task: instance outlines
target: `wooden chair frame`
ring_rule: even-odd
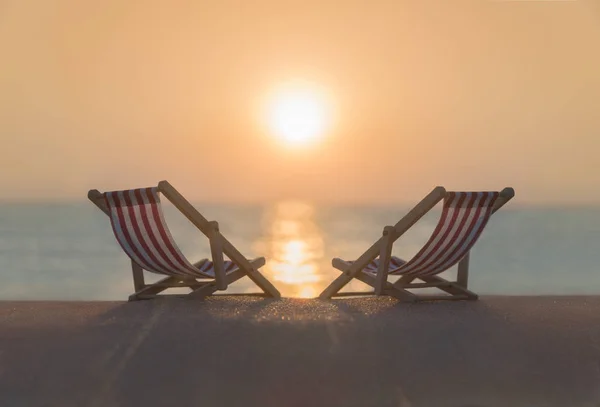
[[[407,302],[442,300],[478,300],[478,295],[468,289],[469,262],[470,252],[458,262],[457,281],[449,281],[438,276],[417,277],[407,276],[402,276],[393,284],[388,281],[389,263],[394,242],[399,238],[442,200],[448,194],[444,187],[439,186],[434,189],[405,216],[393,226],[384,227],[382,236],[354,262],[350,265],[338,259],[333,259],[332,266],[343,273],[338,277],[320,294],[319,298],[326,299],[337,297],[367,295],[388,295]],[[339,290],[355,278],[373,287],[375,291],[369,292],[351,292],[339,293]],[[504,188],[500,193],[494,204],[492,215],[513,198],[515,193],[513,188]],[[422,288],[435,287],[451,295],[419,295],[412,293],[408,289]],[[376,276],[370,275],[362,270],[379,255],[380,261]],[[412,283],[416,279],[420,279],[423,283]]]
[[[266,264],[265,258],[261,257],[250,261],[238,251],[236,247],[220,233],[218,222],[214,221],[209,221],[203,216],[167,181],[161,181],[158,185],[158,191],[164,195],[177,209],[209,239],[211,254],[215,272],[215,279],[188,278],[168,276],[153,284],[145,284],[143,267],[131,260],[134,288],[135,292],[129,297],[129,301],[155,298],[160,293],[169,288],[187,287],[193,291],[184,297],[201,299],[220,291],[226,290],[228,285],[247,275],[263,292],[258,294],[251,293],[242,295],[256,295],[279,298],[281,293],[257,270]],[[104,199],[104,194],[95,189],[88,191],[88,198],[102,211],[108,216],[110,215]],[[233,272],[226,275],[224,264],[224,254],[239,268]],[[197,267],[202,261],[192,264]],[[181,297],[181,295],[166,295],[161,296],[174,296]]]

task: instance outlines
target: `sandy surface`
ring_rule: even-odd
[[[505,406],[600,406],[600,297],[488,297],[476,302],[401,304],[389,299],[352,299],[332,301],[222,297],[203,302],[175,299],[125,303],[0,302],[0,406],[78,406],[289,406],[293,407],[334,406],[446,406],[450,407]]]

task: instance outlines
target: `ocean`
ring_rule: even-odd
[[[113,236],[108,218],[89,202],[75,203],[0,204],[0,300],[125,300],[133,291],[130,263]],[[340,273],[331,266],[331,258],[355,259],[380,236],[384,226],[398,221],[410,207],[362,207],[316,206],[305,202],[289,201],[260,206],[194,204],[210,220],[218,220],[223,234],[248,257],[265,256],[268,262],[262,271],[286,297],[314,298]],[[600,266],[598,262],[600,247],[600,207],[572,208],[513,207],[510,203],[494,215],[471,253],[469,288],[481,295],[565,295],[600,294]],[[208,240],[172,207],[167,205],[164,212],[172,233],[183,252],[192,262],[210,255]],[[396,242],[392,253],[407,260],[418,251],[432,233],[441,212],[431,212]],[[230,287],[230,292],[257,292],[251,282],[246,277]],[[355,281],[347,289],[360,290],[366,287]],[[455,267],[441,276],[452,279],[456,272]],[[155,281],[159,276],[148,274],[147,281]]]

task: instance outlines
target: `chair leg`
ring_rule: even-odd
[[[386,281],[385,284],[383,294],[394,297],[404,302],[414,302],[418,300],[418,297],[414,294],[400,287],[396,287],[392,284]],[[355,277],[359,280],[370,286],[374,287],[376,283],[376,278],[363,272],[359,272]]]
[[[274,285],[267,279],[257,270],[254,269],[246,274],[264,293],[270,297],[275,298],[280,298],[281,295]]]
[[[259,269],[265,265],[266,261],[264,257],[260,257],[250,261],[246,261],[247,265],[243,264],[238,264],[239,272],[243,273],[241,277],[237,277],[234,281],[244,276],[248,276],[263,292],[267,297],[276,298],[280,298],[281,294],[271,282],[260,273]],[[229,274],[236,274],[237,272]],[[227,284],[231,284],[229,281]]]
[[[219,290],[218,289],[215,283],[210,283],[206,285],[195,289],[184,298],[189,299],[197,299],[199,300],[204,299],[208,296],[212,295],[214,293]]]
[[[430,287],[426,285],[427,284],[431,284],[431,286],[448,293],[452,295],[446,299],[452,299],[452,297],[464,297],[469,300],[478,300],[478,295],[457,283],[446,280],[438,276],[426,276],[420,277],[406,276],[402,276],[399,280],[394,283],[394,287],[399,288],[403,288],[407,287],[410,288],[409,284],[411,284],[413,280],[418,279],[426,283],[424,286],[414,287],[417,288]],[[431,296],[416,295],[418,300],[429,300]],[[444,297],[434,296],[437,299],[444,299]]]
[[[134,289],[136,292],[142,290],[145,286],[144,273],[142,267],[140,266],[132,260],[131,261],[132,273],[134,285]]]
[[[176,297],[195,299],[203,299],[213,294],[219,290],[215,281],[205,282],[199,282],[194,279],[187,279],[179,277],[167,277],[151,285],[145,285],[129,297],[129,301],[133,301],[152,298],[163,291],[169,288],[188,287],[193,291],[185,296],[176,295]],[[264,292],[266,296],[275,297],[279,297],[279,292],[253,267],[258,267],[264,265],[264,258],[249,262],[253,268],[251,273],[241,269],[235,271],[226,275],[225,280],[225,287],[246,276],[252,279]]]
[[[350,276],[344,273],[343,273],[335,279],[319,296],[320,299],[329,299],[339,292],[341,289],[351,281],[353,277]]]
[[[409,292],[386,281],[383,288],[382,294],[394,297],[404,302],[413,302],[417,300],[417,296]],[[319,298],[324,299],[330,299],[338,294],[339,290],[349,283],[354,278],[344,273],[337,278],[320,294]],[[353,277],[358,280],[374,288],[376,284],[376,277],[371,276],[363,272],[359,272]],[[365,292],[367,293],[352,293],[356,295],[371,295],[376,293]]]
[[[415,277],[414,277],[403,275],[392,285],[397,288],[402,288],[410,283],[415,280]]]
[[[463,258],[458,264],[457,279],[457,284],[462,287],[468,288],[469,267],[470,253],[467,253]]]
[[[155,295],[169,288],[169,284],[179,283],[180,279],[173,277],[167,277],[161,280],[160,280],[154,284],[146,286],[142,289],[138,290],[133,294],[129,296],[129,301],[134,301],[142,299],[144,297]]]
[[[211,282],[195,289],[185,297],[191,299],[195,299],[202,300],[220,290],[217,287],[216,282]],[[242,278],[249,275],[241,269],[235,271],[226,275],[225,280],[226,285],[229,285]],[[265,294],[272,296],[272,294],[265,291]]]
[[[222,286],[226,288],[228,285],[241,278],[247,276],[260,288],[267,297],[280,298],[281,295],[274,285],[260,273],[259,268],[265,265],[265,259],[261,257],[247,262],[250,267],[241,267],[238,263],[238,270],[225,276],[223,285]],[[217,288],[212,292],[207,288],[202,287],[197,293],[195,289],[190,295],[195,298],[204,298],[209,295],[211,295],[220,289]],[[219,287],[215,280],[215,287]]]
[[[379,258],[380,259],[377,272],[375,286],[375,295],[383,295],[388,276],[389,267],[394,240],[392,236],[394,233],[394,226],[386,226],[383,231],[383,233]]]
[[[469,290],[465,287],[463,287],[454,282],[448,281],[438,276],[430,276],[426,277],[418,277],[422,280],[427,283],[448,283],[448,286],[440,286],[436,288],[446,292],[452,296],[466,296],[468,300],[477,300],[479,295]]]

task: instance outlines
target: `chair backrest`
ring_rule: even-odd
[[[176,244],[166,224],[157,187],[107,192],[104,195],[113,231],[118,242],[130,259],[144,269],[155,273],[185,277],[196,277],[201,274],[212,277],[192,265],[185,257]]]
[[[458,263],[469,251],[480,236],[492,214],[494,204],[499,196],[499,192],[447,192],[444,201],[441,217],[432,235],[420,251],[408,262],[396,269],[392,273],[413,276],[431,276],[441,273]]]

